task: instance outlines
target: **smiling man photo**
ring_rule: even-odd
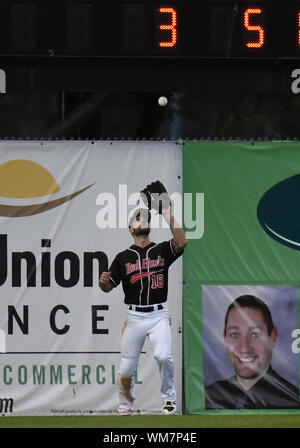
[[[266,408],[277,409],[300,408],[299,391],[295,386],[275,372],[271,367],[272,353],[276,343],[278,332],[273,323],[271,312],[266,304],[260,299],[251,295],[243,295],[234,300],[228,307],[225,317],[223,336],[228,357],[235,371],[235,375],[228,379],[218,381],[206,387],[206,409],[253,409]]]

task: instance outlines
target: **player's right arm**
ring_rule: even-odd
[[[111,275],[111,274],[110,270],[109,272],[103,272],[101,275],[99,283],[100,285],[101,290],[107,293],[111,291],[112,290],[114,286],[110,279]]]
[[[120,254],[118,254],[113,261],[110,267],[108,272],[103,272],[100,277],[100,282],[99,280],[100,287],[105,293],[110,292],[113,288],[118,286],[121,281],[121,263]]]

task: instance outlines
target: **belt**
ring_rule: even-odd
[[[158,304],[160,305],[156,305],[145,307],[141,307],[133,305],[131,305],[129,306],[129,310],[131,310],[139,312],[152,312],[156,310],[162,310],[164,308],[163,305],[162,305]]]

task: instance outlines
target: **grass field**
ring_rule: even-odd
[[[300,415],[286,414],[280,414],[262,415],[201,415],[155,416],[93,416],[81,417],[83,416],[45,417],[0,417],[0,428],[300,428]]]

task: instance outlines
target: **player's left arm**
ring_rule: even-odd
[[[176,222],[172,213],[172,207],[170,206],[167,208],[162,210],[162,214],[169,225],[174,238],[173,242],[173,246],[176,253],[181,253],[184,249],[188,242],[186,235],[184,231],[177,222]]]

